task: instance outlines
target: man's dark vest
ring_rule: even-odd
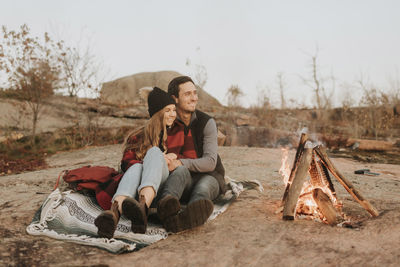
[[[203,155],[204,128],[211,117],[205,113],[198,110],[196,110],[196,119],[192,122],[190,126],[193,138],[195,148],[198,158],[202,157]],[[225,176],[225,170],[222,164],[221,158],[217,154],[217,163],[215,168],[213,171],[206,173],[212,176],[218,181],[220,189],[220,193],[222,194],[226,192],[226,188],[224,176]]]

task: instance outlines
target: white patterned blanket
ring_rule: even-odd
[[[164,228],[160,225],[155,224],[150,221],[147,230],[145,234],[136,234],[131,231],[131,222],[122,216],[120,220],[113,238],[111,239],[97,237],[97,229],[94,223],[95,218],[102,212],[101,208],[96,202],[95,198],[84,195],[76,192],[68,191],[61,192],[57,189],[50,194],[36,213],[31,223],[26,229],[27,233],[33,235],[44,236],[85,245],[95,246],[116,254],[138,250],[162,239],[167,238],[168,234]],[[208,221],[215,219],[220,214],[225,211],[230,204],[238,197],[240,193],[247,189],[257,188],[260,191],[264,190],[258,181],[251,181],[237,182],[229,179],[229,189],[224,196],[222,196],[215,201],[214,210]]]

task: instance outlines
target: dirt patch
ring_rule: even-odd
[[[19,173],[28,171],[32,171],[47,168],[47,164],[44,158],[34,159],[14,159],[10,160],[3,156],[0,156],[0,176],[3,175],[15,173]]]
[[[29,137],[25,137],[18,140],[9,140],[0,144],[0,175],[18,174],[18,173],[43,169],[48,167],[45,158],[58,152],[56,151],[69,151],[86,148],[95,145],[97,146],[123,143],[125,137],[129,132],[133,130],[133,127],[122,127],[117,129],[109,128],[97,128],[87,132],[82,132],[74,128],[69,128],[38,134],[35,139],[35,145],[32,145]]]
[[[351,159],[333,158],[333,162],[343,175],[350,180],[379,211],[381,215],[373,219],[338,183],[334,182],[338,197],[344,204],[344,212],[359,224],[354,228],[331,227],[321,223],[305,220],[283,221],[280,214],[275,214],[283,194],[284,186],[278,171],[281,163],[281,149],[272,149],[237,147],[220,147],[220,153],[228,176],[238,180],[257,179],[264,185],[264,192],[250,191],[245,192],[221,215],[213,221],[200,227],[177,234],[172,234],[168,238],[136,252],[120,255],[114,255],[99,249],[26,234],[25,229],[30,222],[35,212],[51,191],[59,172],[64,169],[70,169],[85,165],[104,165],[116,168],[121,156],[121,145],[112,145],[56,154],[47,159],[49,169],[0,177],[0,237],[0,266],[130,266],[134,265],[155,266],[276,266],[313,265],[336,266],[347,265],[370,266],[397,266],[400,259],[399,245],[400,233],[400,166],[396,165],[357,162]],[[367,168],[382,174],[378,176],[355,175],[353,170]],[[293,158],[295,151],[291,149],[289,157]]]

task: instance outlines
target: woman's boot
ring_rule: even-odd
[[[123,201],[122,206],[122,212],[124,216],[131,220],[131,228],[134,233],[145,233],[146,231],[147,226],[148,208],[146,204],[145,197],[142,195],[140,195],[139,200],[139,202],[134,199],[135,198],[128,197]]]
[[[120,219],[120,213],[118,209],[118,201],[113,201],[112,205],[110,210],[104,211],[96,218],[94,224],[97,226],[98,230],[98,235],[99,237],[112,238],[117,227],[119,219]]]

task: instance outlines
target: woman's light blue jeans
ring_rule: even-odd
[[[126,196],[130,197],[135,198],[142,188],[147,187],[152,187],[157,194],[159,188],[167,179],[169,174],[168,167],[165,160],[164,155],[158,147],[151,147],[147,152],[143,160],[143,164],[138,163],[131,166],[124,174],[120,181],[116,192],[113,197],[112,202],[116,196]]]

